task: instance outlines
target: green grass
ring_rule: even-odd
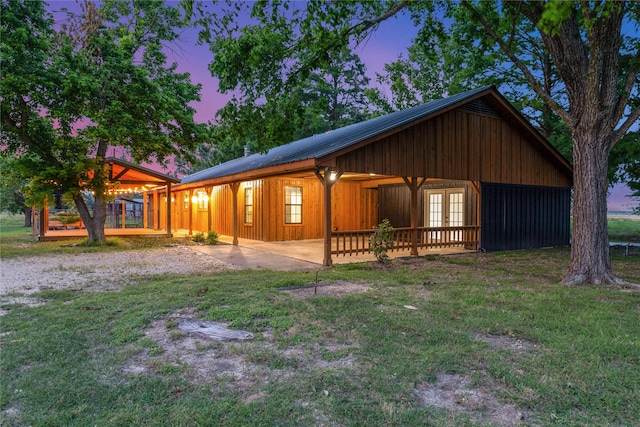
[[[613,218],[609,218],[608,223],[609,237],[610,241],[621,242],[631,242],[640,243],[640,220]]]
[[[38,242],[37,237],[31,234],[31,229],[24,227],[24,217],[16,215],[4,215],[0,216],[0,258],[4,259],[24,256],[66,253],[87,253],[143,249],[153,249],[176,245],[190,245],[194,244],[193,240],[188,238],[136,237],[119,238],[115,237],[108,237],[106,245],[93,245],[87,244],[87,238],[82,238],[57,241]]]
[[[640,416],[640,341],[638,337],[640,294],[616,288],[559,286],[556,282],[569,257],[566,249],[498,254],[477,254],[426,262],[420,270],[399,264],[389,269],[347,266],[320,273],[324,280],[347,280],[371,284],[372,291],[340,297],[321,296],[298,299],[276,288],[313,282],[313,274],[246,271],[176,279],[143,281],[120,292],[86,293],[49,291],[37,296],[50,301],[41,307],[10,306],[2,321],[2,388],[0,394],[0,421],[4,425],[226,425],[452,425],[469,425],[468,416],[422,406],[413,392],[418,384],[432,384],[439,373],[455,373],[472,377],[477,386],[499,385],[499,400],[522,407],[532,425],[632,425]],[[225,352],[252,367],[241,379],[225,376],[204,381],[192,372],[194,367],[167,354],[160,344],[144,334],[151,325],[191,307],[197,316],[254,332],[254,342],[225,344],[200,342],[201,348],[184,352],[184,357],[211,349],[212,363]],[[492,346],[477,338],[482,335],[502,336],[531,343],[529,351],[518,353]],[[636,256],[614,259],[614,268],[626,279],[640,281],[640,263]],[[329,363],[343,360],[351,354],[355,361],[352,366],[327,368],[306,363],[310,357]],[[171,323],[165,325],[171,343],[186,339]],[[147,366],[143,373],[133,374],[124,369],[134,359]],[[206,285],[207,293],[196,291]]]
[[[367,426],[372,425],[488,425],[489,420],[421,404],[414,390],[433,385],[440,373],[470,377],[473,389],[489,391],[500,403],[514,405],[526,414],[524,425],[598,426],[605,425],[635,425],[640,417],[640,292],[625,288],[586,286],[566,287],[557,283],[570,259],[567,248],[401,260],[382,268],[374,264],[343,265],[319,273],[321,281],[346,281],[371,285],[370,291],[338,297],[324,294],[303,298],[281,291],[277,288],[314,283],[314,272],[242,271],[183,277],[144,279],[118,292],[77,292],[49,290],[33,296],[48,301],[39,307],[2,303],[7,313],[0,318],[0,425],[152,425],[294,426],[313,425]],[[257,338],[248,342],[220,343],[198,340],[190,348],[188,336],[177,329],[177,317],[190,315],[249,331]],[[640,256],[612,255],[614,271],[628,281],[640,283]],[[480,338],[489,336],[527,344],[524,351],[495,346]],[[235,363],[243,370],[239,377],[224,370]],[[207,376],[197,369],[204,368],[228,373]],[[11,232],[1,227],[3,249]],[[149,331],[165,331],[166,339],[159,339]],[[197,356],[201,364],[188,363]]]

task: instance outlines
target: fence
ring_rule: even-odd
[[[394,229],[392,251],[410,250],[412,246],[412,237],[416,233],[417,248],[438,248],[461,247],[474,250],[478,248],[481,226],[458,226],[456,227],[423,227],[413,228],[407,227]],[[369,237],[373,234],[374,230],[355,230],[351,231],[337,231],[331,233],[331,255],[343,256],[362,253],[369,253]]]

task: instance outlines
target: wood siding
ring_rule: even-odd
[[[392,176],[418,177],[533,185],[571,187],[571,177],[559,168],[550,154],[545,154],[538,141],[529,140],[506,120],[499,117],[457,109],[442,114],[360,148],[336,157],[336,168],[346,171],[366,174],[373,173]]]
[[[243,182],[238,189],[237,206],[239,230],[238,237],[255,240],[272,241],[311,239],[323,238],[322,218],[323,212],[322,186],[317,178],[303,179],[279,177]],[[377,191],[363,188],[359,182],[339,181],[332,187],[332,227],[341,230],[353,230],[368,229],[377,224]],[[209,194],[213,208],[210,229],[224,235],[233,235],[233,199],[230,185],[215,186]],[[285,186],[302,187],[302,224],[285,224]],[[184,209],[184,198],[188,191],[174,192],[173,216],[172,220],[174,229],[189,229],[188,209]],[[197,203],[192,202],[192,231],[197,232],[205,232],[209,230],[209,209],[199,209]],[[245,223],[245,192],[247,187],[253,187],[253,223]],[[199,191],[205,191],[205,188],[196,188],[192,193],[197,195]]]
[[[488,251],[524,249],[568,245],[570,236],[570,188],[561,188],[482,183],[482,216],[481,247]]]
[[[410,190],[405,184],[395,184],[393,185],[384,185],[379,187],[379,220],[388,219],[394,228],[410,227]],[[430,190],[456,188],[464,188],[464,217],[465,225],[478,225],[477,218],[477,208],[478,198],[470,183],[459,181],[444,180],[440,181],[427,182],[422,186],[418,192],[418,207],[419,211],[418,222],[418,227],[424,227],[424,199],[425,191]]]

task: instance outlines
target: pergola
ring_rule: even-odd
[[[171,206],[170,197],[172,185],[179,183],[179,179],[121,159],[111,157],[105,159],[105,165],[108,170],[108,180],[109,192],[114,195],[137,193],[143,193],[143,229],[149,229],[149,201],[151,201],[154,210],[153,215],[153,229],[158,230],[161,223],[160,213],[161,193],[165,193],[166,213],[166,236],[172,237],[171,218]],[[34,226],[38,226],[39,240],[48,240],[73,236],[62,236],[70,233],[49,232],[49,210],[46,206],[40,213],[39,225],[34,220]],[[121,236],[127,235],[123,222],[123,229],[117,234]],[[138,236],[139,231],[129,233]]]

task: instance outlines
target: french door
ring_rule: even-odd
[[[453,227],[464,226],[464,188],[453,188],[451,189],[425,190],[424,205],[424,223],[426,227],[436,228],[443,227]],[[444,236],[447,241],[463,241],[463,231],[452,230],[447,232],[447,236],[442,235],[440,231],[430,233],[429,237],[431,241],[441,241]]]

